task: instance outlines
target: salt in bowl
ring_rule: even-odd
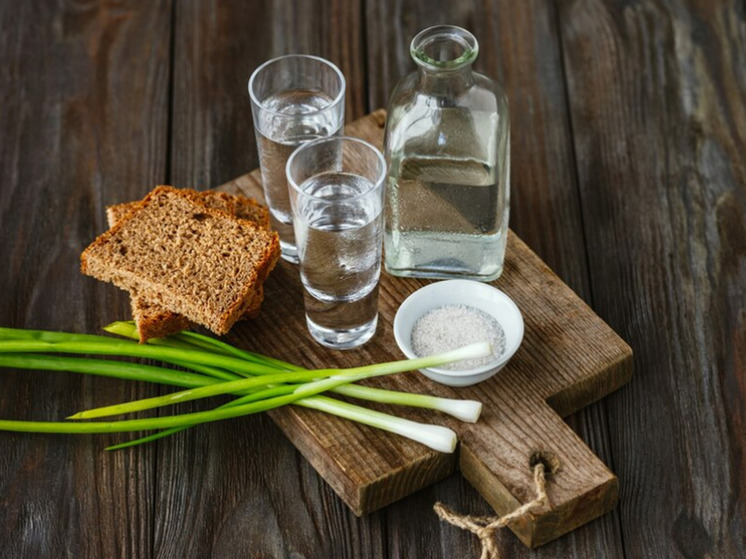
[[[457,280],[442,281],[424,286],[410,295],[401,305],[396,313],[393,326],[395,339],[399,347],[408,358],[418,357],[412,349],[411,334],[416,322],[424,315],[434,309],[448,305],[462,305],[479,309],[494,318],[501,326],[505,335],[505,351],[493,361],[477,368],[465,370],[454,370],[439,368],[421,369],[422,373],[429,378],[446,385],[458,387],[469,386],[483,381],[491,377],[504,367],[517,350],[523,340],[524,324],[521,312],[513,301],[502,291],[488,284],[470,280]]]

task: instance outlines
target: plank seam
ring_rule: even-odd
[[[369,114],[375,109],[371,107],[370,87],[368,47],[367,18],[368,19],[368,0],[361,0],[361,31],[363,75],[363,84],[365,95],[365,99],[364,114]]]
[[[369,47],[367,30],[368,14],[368,0],[361,0],[361,19],[360,17],[361,32],[363,75],[364,99],[365,115],[370,114],[374,110],[371,106],[370,77]],[[390,549],[386,543],[390,541],[389,536],[389,519],[388,514],[380,514],[380,527],[382,538],[381,543],[382,559],[388,559],[391,555]]]
[[[176,31],[176,16],[177,2],[171,0],[170,7],[170,21],[169,54],[168,58],[169,62],[167,92],[167,101],[168,105],[166,117],[165,176],[165,184],[171,184],[172,179],[173,147],[174,99]],[[163,447],[164,441],[160,440],[154,442],[152,474],[153,484],[152,517],[152,528],[150,532],[151,544],[151,557],[156,557],[156,537],[158,514],[156,509],[158,501],[159,473],[158,465],[163,457]],[[166,387],[159,387],[159,394],[166,394]],[[159,409],[159,416],[166,413]]]
[[[590,269],[590,257],[587,238],[586,222],[581,199],[582,194],[580,186],[578,164],[572,107],[570,101],[570,88],[565,54],[560,11],[557,0],[552,3],[552,9],[557,39],[560,69],[565,91],[564,97],[570,141],[569,145],[571,154],[573,179],[574,185],[577,195],[580,227],[583,243],[583,249],[589,300],[589,306],[594,307],[594,293],[592,275]],[[616,471],[614,452],[611,444],[609,431],[610,419],[608,407],[605,402],[597,402],[601,407],[606,420],[606,440],[611,471]],[[618,525],[622,556],[627,557],[625,542],[624,531],[621,514],[615,514]]]
[[[165,180],[167,184],[171,184],[172,177],[173,147],[174,104],[175,49],[176,21],[176,9],[177,3],[172,1],[171,6],[170,24],[169,55],[168,88],[167,94],[168,104],[167,118],[166,153],[166,167]]]

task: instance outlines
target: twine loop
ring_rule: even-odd
[[[534,467],[533,473],[536,491],[536,497],[531,501],[521,506],[512,512],[501,517],[489,516],[480,517],[460,514],[439,502],[434,505],[434,510],[440,518],[459,528],[471,531],[479,538],[482,546],[481,559],[499,559],[498,547],[494,536],[499,529],[504,527],[526,514],[537,511],[545,506],[551,506],[546,491],[545,465],[539,461]]]

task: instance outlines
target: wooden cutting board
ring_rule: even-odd
[[[470,388],[450,388],[436,384],[416,371],[368,381],[371,385],[398,390],[480,400],[485,407],[477,424],[466,424],[436,412],[382,405],[369,406],[421,422],[446,424],[457,432],[461,444],[453,455],[439,453],[407,439],[312,410],[292,406],[270,412],[274,421],[321,475],[358,516],[366,514],[460,471],[501,516],[535,497],[531,466],[539,458],[552,468],[547,488],[551,507],[523,518],[509,526],[527,546],[539,546],[611,510],[618,499],[618,479],[561,419],[624,385],[632,376],[632,350],[514,234],[509,233],[504,274],[493,284],[511,296],[523,313],[526,333],[521,347],[505,368],[493,378]],[[362,348],[351,351],[331,351],[314,342],[306,330],[298,267],[281,260],[265,284],[266,298],[259,319],[236,325],[230,337],[239,345],[307,367],[346,367],[404,358],[393,339],[392,322],[400,302],[428,280],[404,279],[382,274],[379,299],[380,318],[376,337]],[[347,132],[382,147],[385,112],[380,110],[347,126]],[[261,176],[258,170],[223,185],[221,189],[262,199]]]

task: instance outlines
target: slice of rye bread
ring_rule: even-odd
[[[221,210],[238,218],[252,221],[266,229],[270,230],[270,220],[269,213],[266,207],[255,200],[239,195],[232,195],[227,193],[209,190],[200,192],[190,191],[202,202],[214,209]],[[107,220],[110,227],[132,211],[139,207],[140,201],[135,201],[106,207]]]
[[[205,326],[218,334],[225,334],[239,317],[249,309],[258,289],[279,258],[279,240],[276,233],[267,231],[255,224],[207,206],[194,191],[160,186],[148,195],[113,227],[96,239],[81,255],[81,269],[83,273],[114,284],[184,316],[191,321]]]
[[[153,338],[162,338],[194,327],[194,323],[182,315],[165,309],[157,304],[151,305],[146,298],[130,293],[132,314],[137,326],[140,343],[144,343]],[[260,312],[263,299],[263,286],[259,285],[256,294],[249,308],[239,319],[242,320],[256,318]]]
[[[242,196],[209,190],[205,191],[193,191],[189,191],[202,202],[214,209],[223,211],[239,218],[255,222],[269,230],[269,214],[267,208],[254,200]],[[106,209],[107,220],[110,227],[139,206],[140,201],[135,201],[109,206]]]
[[[130,292],[132,315],[137,326],[140,342],[145,343],[148,339],[164,337],[193,327],[193,323],[183,316],[151,302],[140,296]],[[266,207],[253,200],[241,196],[207,190],[195,193],[197,197],[209,207],[227,212],[240,218],[255,222],[265,229],[269,229],[269,213]],[[139,208],[139,202],[135,201],[106,207],[107,224],[112,227],[129,213]],[[259,314],[264,296],[263,285],[259,284],[249,307],[240,318],[241,320],[255,318]]]

